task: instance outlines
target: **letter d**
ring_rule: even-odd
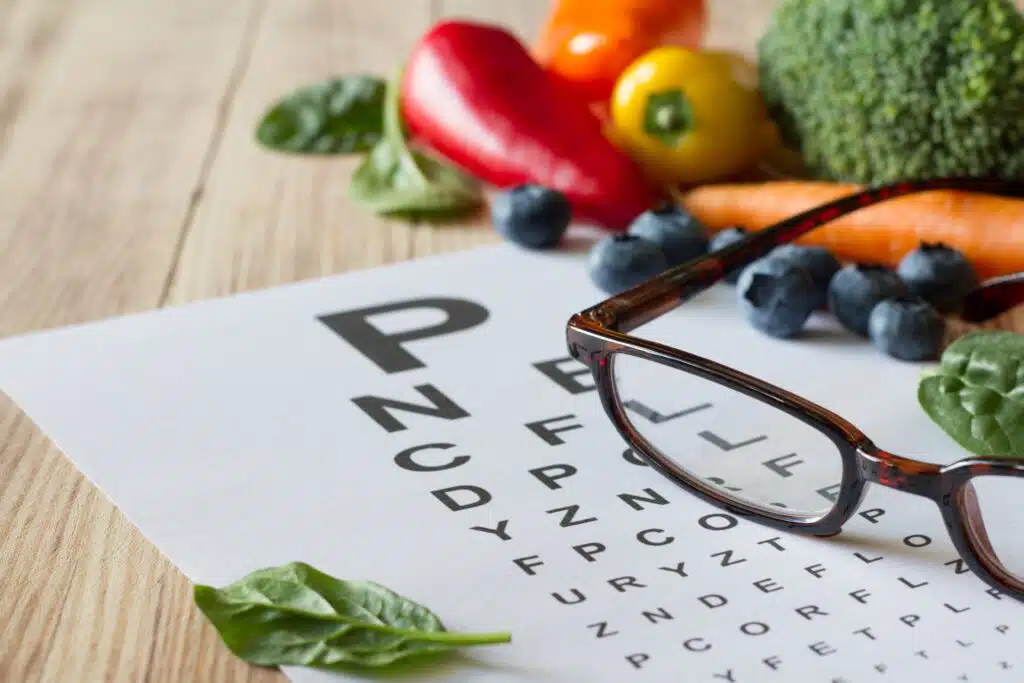
[[[698,600],[711,609],[717,608],[725,605],[728,601],[724,596],[717,594],[710,594],[699,597]]]
[[[471,485],[459,485],[436,490],[430,492],[449,509],[453,511],[458,511],[473,508],[487,503],[493,498],[487,490],[477,486]],[[453,492],[464,491],[475,497],[467,502],[461,502],[451,495]]]

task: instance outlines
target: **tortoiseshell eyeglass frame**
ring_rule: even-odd
[[[857,192],[791,217],[763,230],[753,231],[742,240],[678,266],[572,316],[567,323],[567,343],[570,355],[590,368],[605,412],[626,442],[664,476],[717,507],[774,528],[820,536],[836,535],[861,505],[868,482],[925,497],[937,503],[957,551],[977,576],[1002,593],[1024,602],[1024,577],[1012,574],[999,562],[979,521],[972,478],[983,475],[1018,477],[1024,496],[1024,457],[971,457],[943,466],[884,452],[853,424],[819,405],[755,377],[676,348],[628,334],[632,330],[663,315],[774,249],[839,217],[865,207],[910,194],[938,190],[959,190],[1024,198],[1024,184],[999,180],[948,178],[903,182]],[[681,370],[732,389],[777,408],[819,430],[835,444],[843,460],[841,489],[829,512],[815,518],[801,517],[725,497],[722,491],[679,468],[633,428],[616,393],[612,367],[615,354],[627,354]],[[990,318],[1024,302],[1024,273],[993,280],[970,295],[963,319],[977,321]]]

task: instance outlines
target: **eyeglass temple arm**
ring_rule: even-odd
[[[896,183],[854,193],[795,215],[766,228],[752,233],[744,239],[718,250],[667,270],[654,278],[610,298],[585,312],[610,329],[627,332],[665,314],[733,273],[765,255],[778,246],[789,242],[844,215],[897,197],[923,192],[944,189],[986,193],[1010,197],[1024,197],[1024,183],[989,179],[959,178],[937,178],[926,180]]]
[[[963,310],[960,316],[966,323],[982,323],[999,315],[1008,310],[1024,303],[1024,271],[989,279],[973,290],[966,296],[963,302]]]

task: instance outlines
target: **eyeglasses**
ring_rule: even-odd
[[[591,369],[604,410],[626,442],[664,476],[713,505],[774,528],[818,536],[834,536],[859,508],[869,482],[927,498],[938,505],[955,547],[969,567],[992,588],[1024,602],[1024,505],[1006,506],[1006,500],[1024,501],[1024,457],[970,457],[942,467],[883,451],[854,425],[823,407],[758,378],[676,348],[628,334],[632,330],[663,315],[774,249],[849,212],[901,196],[930,190],[953,189],[1024,198],[1024,185],[994,180],[945,178],[894,184],[858,192],[788,218],[728,246],[678,266],[570,317],[566,329],[570,355]],[[1024,302],[1024,273],[988,281],[966,298],[962,320],[983,322]],[[702,412],[700,433],[673,430],[687,416]],[[768,452],[770,433],[784,438],[785,450]]]

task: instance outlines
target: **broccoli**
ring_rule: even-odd
[[[782,0],[757,46],[760,83],[766,107],[777,124],[784,144],[800,153],[811,176],[868,185],[941,176],[985,176],[1013,180],[1024,179],[1024,17],[1011,0]]]

